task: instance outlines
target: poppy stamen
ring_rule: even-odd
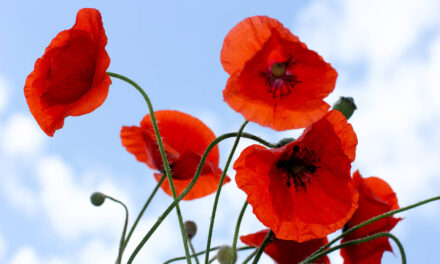
[[[302,82],[296,79],[298,78],[290,72],[289,68],[297,63],[292,61],[293,57],[289,57],[286,61],[282,62],[276,62],[271,65],[269,70],[261,74],[266,80],[266,86],[270,87],[267,92],[272,93],[273,98],[279,97],[280,100],[285,96],[289,95],[294,87],[298,83]]]
[[[277,164],[278,169],[279,169],[283,172],[281,178],[289,189],[293,184],[296,190],[305,190],[307,186],[311,181],[311,178],[314,174],[318,168],[315,164],[318,160],[315,158],[315,154],[313,150],[311,151],[306,148],[298,146],[295,146],[282,157],[280,159]]]

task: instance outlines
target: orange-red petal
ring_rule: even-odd
[[[169,110],[163,110],[161,111],[156,111],[155,114],[160,133],[164,141],[171,147],[179,153],[183,154],[186,151],[192,151],[201,155],[202,155],[208,146],[215,138],[214,133],[202,122],[198,119],[182,112]],[[207,160],[208,160],[215,164],[219,164],[219,153],[218,148],[216,145],[208,155]],[[148,130],[153,131],[150,115],[146,115],[141,122],[141,127]]]
[[[342,147],[341,140],[332,123],[326,117],[308,127],[298,140],[277,149],[270,149],[257,145],[250,146],[242,152],[234,165],[236,172],[236,180],[238,187],[248,194],[248,202],[252,205],[254,213],[262,223],[273,230],[277,238],[301,242],[317,238],[321,238],[339,229],[350,219],[357,207],[358,195],[355,189],[350,176],[351,161]],[[292,182],[286,180],[288,176],[280,167],[280,161],[293,157],[293,153],[296,148],[301,151],[305,151],[315,167],[316,171],[308,174],[308,179],[302,178],[306,183],[304,189],[293,186]]]
[[[347,223],[345,228],[350,228],[363,222],[373,217],[398,208],[397,198],[394,192],[386,182],[376,177],[372,177],[364,179],[357,170],[353,176],[354,183],[359,192],[359,206],[355,213]],[[381,263],[381,259],[385,251],[392,251],[388,238],[384,237],[368,242],[351,246],[341,249],[341,255],[343,256],[345,264],[368,264],[372,264]],[[347,241],[360,238],[380,232],[388,232],[402,219],[391,216],[375,222],[355,231],[343,239],[342,243]]]
[[[63,127],[66,116],[76,116],[89,113],[101,105],[107,96],[111,79],[106,73],[110,60],[105,49],[107,41],[100,14],[98,10],[85,8],[78,11],[76,22],[71,29],[60,32],[52,41],[41,58],[37,60],[33,71],[27,78],[24,90],[25,96],[31,112],[44,132],[51,137],[57,129]]]
[[[202,156],[207,147],[215,138],[214,133],[202,122],[196,118],[184,113],[177,111],[164,110],[155,112],[155,116],[162,139],[166,155],[170,165],[177,196],[187,187],[193,178]],[[123,127],[121,131],[121,138],[123,146],[131,153],[135,156],[138,161],[146,163],[151,168],[163,172],[154,174],[158,181],[164,171],[162,160],[159,150],[151,121],[150,115],[146,115],[141,122],[141,126]],[[219,162],[219,151],[216,145],[208,155],[197,182],[190,192],[185,196],[184,200],[189,200],[199,198],[211,194],[217,189],[222,171],[218,166]],[[161,186],[167,194],[172,195],[169,185],[168,179],[165,179]],[[231,181],[226,176],[224,183]]]
[[[265,43],[270,37],[274,29],[281,34],[285,38],[292,41],[300,41],[297,37],[290,33],[290,31],[283,26],[279,21],[266,16],[255,16],[247,18],[240,22],[232,29],[230,31],[225,38],[221,53],[221,62],[226,72],[232,75],[233,73],[241,70],[246,62],[252,58],[256,52],[258,52]]]
[[[328,243],[326,236],[325,238],[309,240],[301,243],[294,241],[275,238],[267,245],[264,251],[269,256],[278,264],[292,264],[301,262],[303,260],[321,247]],[[247,245],[255,247],[259,247],[262,243],[264,239],[269,231],[268,229],[252,234],[240,237],[241,241]],[[325,256],[313,262],[319,264],[329,264],[330,262],[329,258]]]
[[[236,111],[241,113],[246,119],[257,123],[263,126],[268,126],[276,130],[284,130],[304,127],[319,119],[327,112],[329,105],[322,100],[334,89],[337,76],[336,71],[315,52],[311,50],[287,29],[277,20],[262,16],[257,16],[245,19],[234,27],[228,34],[225,39],[221,55],[221,60],[225,71],[231,75],[223,92],[224,100]],[[284,84],[274,89],[271,85],[271,68],[274,63],[287,63],[286,69],[287,79],[293,79],[293,82],[276,80]]]

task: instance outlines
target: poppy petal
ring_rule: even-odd
[[[216,138],[214,134],[203,122],[196,118],[187,114],[178,111],[168,110],[163,110],[161,111],[156,111],[155,114],[160,133],[163,139],[167,144],[179,153],[183,154],[186,151],[190,151],[202,155],[210,143]],[[206,159],[217,165],[219,161],[219,151],[217,146],[215,146]],[[153,130],[150,115],[146,115],[141,122],[141,127],[148,130]]]
[[[389,185],[384,181],[376,177],[372,177],[364,179],[357,170],[353,175],[354,183],[359,192],[359,206],[352,218],[346,223],[346,228],[350,228],[376,216],[398,208],[397,197]],[[345,264],[357,263],[364,264],[370,263],[373,264],[380,264],[384,251],[392,251],[388,238],[385,237],[341,249],[341,255],[344,259]],[[380,232],[388,232],[402,219],[390,216],[381,220],[377,221],[351,233],[342,240],[341,243],[371,235]]]
[[[280,148],[270,149],[257,145],[250,146],[243,151],[235,163],[236,177],[237,186],[248,195],[248,203],[252,205],[254,214],[264,225],[272,229],[277,238],[302,242],[309,240],[323,237],[343,227],[346,222],[351,218],[356,209],[359,196],[350,177],[351,161],[342,147],[340,136],[329,120],[325,117],[305,129],[304,133],[296,140]]]
[[[37,60],[33,71],[26,80],[24,91],[27,102],[31,112],[44,132],[50,136],[54,134],[56,130],[62,127],[67,116],[76,116],[89,113],[101,105],[107,96],[111,79],[106,73],[110,60],[105,49],[107,41],[99,11],[95,9],[82,9],[78,11],[76,23],[71,29],[60,32],[52,41],[41,58]]]
[[[355,157],[356,147],[358,142],[357,137],[353,129],[352,124],[348,123],[346,119],[342,113],[336,110],[332,110],[326,115],[326,119],[331,123],[337,135],[341,141],[342,148],[347,156],[351,161],[355,161]]]
[[[156,141],[155,136],[151,131],[147,131],[139,127],[133,126],[129,127],[123,126],[120,135],[122,143],[126,150],[134,155],[138,161],[146,163],[150,168],[159,170],[163,170],[163,164],[162,157],[159,150],[156,146]],[[164,146],[169,163],[172,163],[179,158],[179,153],[167,144],[164,144]]]
[[[225,39],[221,57],[224,70],[229,73],[230,77],[223,92],[224,100],[232,108],[243,115],[246,119],[277,130],[285,130],[305,127],[323,117],[330,106],[322,100],[334,89],[338,73],[318,54],[311,50],[287,29],[283,27],[281,23],[274,19],[266,17],[257,16],[243,20],[229,32]]]
[[[196,183],[187,195],[182,200],[191,200],[207,196],[211,194],[217,190],[219,184],[220,178],[222,172],[221,170],[214,173],[202,174],[199,178]],[[173,181],[175,188],[177,196],[181,194],[188,186],[192,180],[192,178],[174,178],[173,176]],[[170,188],[169,183],[166,177],[161,186],[161,187],[169,196],[173,196]],[[157,181],[161,178],[162,174],[155,173],[154,175]],[[230,179],[227,175],[224,180],[223,184],[230,182]]]
[[[244,65],[264,44],[270,37],[274,29],[282,34],[287,39],[294,41],[299,41],[299,39],[295,36],[278,21],[266,16],[253,16],[255,17],[250,17],[240,22],[229,32],[225,38],[221,53],[221,61],[224,68],[227,73],[232,74],[240,70]]]
[[[327,238],[315,239],[299,243],[295,241],[289,240],[284,240],[276,238],[272,238],[274,239],[268,244],[264,250],[264,252],[270,256],[276,263],[281,264],[286,264],[299,263],[302,261],[321,247],[328,243]],[[270,229],[266,229],[253,234],[242,236],[240,238],[242,242],[249,246],[259,247],[268,233]],[[313,262],[319,264],[329,264],[330,262],[329,258],[325,256]]]
[[[395,193],[390,186],[390,185],[383,180],[377,177],[369,177],[364,179],[366,183],[370,188],[370,189],[374,190],[374,194],[376,195],[382,200],[391,205],[391,210],[394,210],[399,208],[397,197]],[[360,175],[358,171],[354,174]]]
[[[198,119],[187,114],[178,111],[164,110],[154,112],[161,136],[166,155],[170,164],[171,172],[177,195],[180,195],[185,188],[189,185],[194,176],[202,156],[209,145],[215,138],[214,133],[203,123]],[[149,114],[142,119],[140,127],[122,127],[121,134],[122,145],[140,161],[145,163],[151,168],[162,172],[154,174],[158,182],[164,172],[162,160]],[[214,192],[217,188],[223,171],[218,167],[219,161],[219,151],[216,145],[208,155],[202,168],[200,176],[195,185],[191,190],[184,198],[184,200],[190,200],[206,196]],[[165,179],[161,187],[168,195],[172,195],[169,184],[168,179]],[[224,184],[231,180],[226,176]]]

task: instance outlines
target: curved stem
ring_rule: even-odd
[[[122,75],[110,72],[107,72],[108,75],[122,80],[130,84],[138,90],[142,95],[147,103],[151,119],[152,124],[160,152],[165,170],[169,183],[172,195],[174,200],[176,200],[176,193],[173,181],[169,164],[166,155],[160,134],[155,117],[154,110],[152,106],[151,102],[148,96],[145,92],[137,83],[130,79]],[[176,203],[176,210],[177,214],[182,237],[188,264],[191,264],[191,260],[189,255],[190,255],[188,247],[186,234],[184,230],[184,225],[182,215],[179,207]]]
[[[258,248],[254,248],[256,249],[243,261],[243,264],[247,264],[251,259],[252,261],[252,259],[256,254],[258,250]]]
[[[205,262],[206,264],[209,260],[209,248],[210,248],[213,229],[216,213],[219,198],[224,180],[226,173],[228,169],[233,156],[240,140],[241,135],[243,130],[248,123],[247,119],[241,126],[238,131],[236,139],[230,153],[223,171],[221,176],[216,194],[214,201],[211,217],[210,225],[208,235],[207,243],[206,247]]]
[[[323,251],[329,247],[340,239],[357,230],[369,224],[379,220],[395,214],[398,213],[409,210],[416,207],[420,206],[433,201],[440,200],[440,196],[436,196],[405,207],[391,211],[388,212],[369,219],[365,221],[360,224],[353,227],[344,232],[316,251],[310,256],[313,256]]]
[[[251,263],[255,264],[258,263],[259,260],[261,256],[264,251],[265,247],[269,244],[273,235],[273,231],[271,230],[270,230],[263,241],[259,248],[257,250],[254,261]]]
[[[123,207],[125,211],[125,220],[123,230],[121,236],[119,250],[117,259],[116,263],[119,264],[123,263],[122,262],[122,257],[124,249],[124,242],[127,228],[128,222],[129,213],[128,215],[128,209],[124,203],[110,196],[106,195],[103,195],[107,198],[123,206]]]
[[[201,264],[200,263],[196,254],[192,241],[192,239],[188,239],[188,241],[191,251],[193,255],[190,257],[194,256],[194,260],[195,259],[197,264]]]
[[[185,258],[185,256],[181,256],[183,257],[178,257],[170,259],[163,263],[164,264],[168,264],[175,261],[184,260]],[[239,251],[246,250],[250,249],[252,249],[255,247],[251,247],[247,246],[245,247],[241,247],[236,250]],[[201,251],[201,252],[196,253],[192,255],[190,257],[199,256],[205,253],[205,251]],[[218,250],[220,247],[221,246],[217,246],[210,249],[210,251]]]
[[[205,161],[210,151],[220,142],[228,138],[235,137],[239,134],[237,133],[228,133],[220,136],[214,140],[210,143],[202,156],[194,177],[189,184],[176,199],[169,206],[162,214],[151,228],[143,238],[133,252],[129,259],[128,264],[130,264],[134,258],[138,253],[143,246],[155,232],[159,226],[167,216],[180,200],[182,200],[185,195],[191,190],[197,181],[199,177]],[[251,134],[246,133],[242,133],[242,136],[256,141],[269,147],[273,147],[277,145],[269,143],[258,137]]]
[[[237,243],[239,231],[242,219],[248,204],[247,199],[244,203],[239,215],[236,226],[234,236],[232,245],[231,254],[230,259],[231,257],[231,263],[229,264],[233,264],[234,255],[236,250]]]
[[[166,177],[166,176],[167,175],[163,174],[159,181],[153,190],[153,192],[151,193],[143,207],[139,213],[125,240],[124,245],[124,249],[125,249],[136,227],[147,208],[158,190],[161,185]]]
[[[341,244],[332,248],[319,252],[319,253],[307,258],[303,261],[300,263],[304,264],[307,263],[311,263],[332,252],[341,248],[342,248],[362,243],[366,242],[382,237],[386,237],[390,238],[395,241],[399,249],[401,255],[402,263],[402,264],[406,264],[406,255],[403,247],[401,243],[398,238],[391,234],[386,232],[382,232],[369,236],[359,239],[349,241]]]

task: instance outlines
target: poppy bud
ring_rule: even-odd
[[[338,101],[334,104],[333,109],[340,111],[346,118],[347,120],[351,117],[353,113],[357,108],[352,97],[340,97]]]
[[[189,239],[192,239],[195,235],[197,231],[197,226],[195,222],[190,220],[189,220],[184,223],[184,229],[186,234]]]
[[[94,206],[100,206],[104,203],[106,196],[102,193],[98,192],[94,192],[91,196],[90,198],[91,202]]]
[[[230,264],[231,262],[231,252],[232,248],[229,246],[221,246],[217,253],[217,259],[220,264]],[[237,252],[234,252],[234,257],[233,255],[232,263],[236,263],[237,257]]]
[[[293,138],[284,138],[282,139],[276,144],[278,148],[283,146],[291,142],[295,141],[295,139]]]

